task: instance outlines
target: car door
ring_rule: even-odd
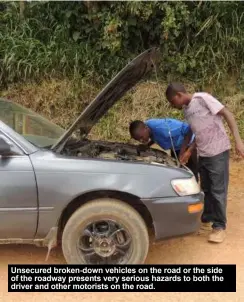
[[[11,145],[11,152],[7,155],[0,154],[0,239],[15,238],[32,239],[35,235],[37,226],[38,212],[38,206],[36,182],[33,167],[28,155],[27,156],[16,143],[10,138],[5,136],[0,130],[0,137]]]

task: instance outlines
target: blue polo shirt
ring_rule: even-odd
[[[162,119],[150,119],[144,122],[150,128],[152,136],[151,139],[162,148],[166,150],[172,149],[172,143],[170,137],[169,130],[170,128],[171,135],[175,150],[178,151],[180,150],[185,136],[189,131],[190,130],[190,126],[186,123],[175,119],[166,118]],[[194,134],[190,142],[191,144],[194,139]]]

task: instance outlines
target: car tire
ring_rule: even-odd
[[[137,211],[129,205],[123,202],[113,199],[98,199],[87,203],[74,212],[65,225],[62,236],[62,248],[65,259],[68,264],[102,264],[104,263],[89,263],[82,253],[77,246],[82,234],[84,234],[85,229],[87,231],[86,226],[94,223],[99,223],[96,221],[110,221],[114,222],[124,229],[126,233],[125,238],[131,238],[125,242],[129,242],[130,247],[128,253],[127,259],[119,262],[118,264],[143,264],[148,253],[149,241],[148,229],[143,219]],[[108,262],[104,264],[115,264],[114,262]],[[117,255],[121,253],[121,251],[114,254]],[[102,255],[103,260],[107,258]],[[94,247],[95,239],[93,245]]]

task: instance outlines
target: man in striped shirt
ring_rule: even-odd
[[[227,220],[226,215],[227,196],[229,179],[229,151],[231,147],[230,141],[223,125],[222,118],[225,119],[235,139],[237,153],[244,158],[244,145],[240,136],[235,119],[230,111],[226,108],[214,97],[207,93],[196,93],[192,95],[188,94],[182,84],[178,83],[171,83],[166,90],[166,96],[169,102],[176,108],[184,110],[185,117],[191,127],[192,132],[195,134],[195,140],[185,153],[181,155],[180,161],[185,164],[191,155],[191,152],[197,147],[199,158],[199,169],[201,184],[203,190],[205,194],[204,209],[202,217],[202,227],[206,229],[212,223],[212,231],[209,237],[209,241],[219,243],[225,239],[225,232]],[[190,139],[191,135],[185,140],[184,144],[187,145]]]

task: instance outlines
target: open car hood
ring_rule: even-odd
[[[158,48],[151,48],[138,56],[134,59],[121,70],[105,87],[86,108],[77,119],[71,126],[60,138],[51,148],[53,151],[60,152],[62,151],[66,143],[75,131],[79,130],[81,137],[85,138],[89,133],[92,128],[107,112],[125,93],[138,83],[146,75],[153,70],[158,58]]]

